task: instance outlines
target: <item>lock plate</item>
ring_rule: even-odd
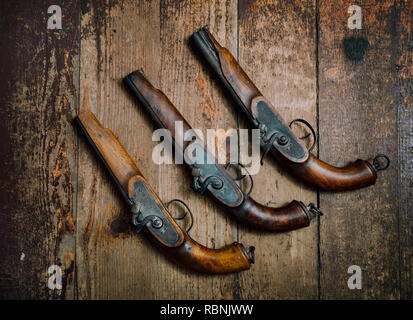
[[[133,215],[132,222],[139,230],[145,227],[163,242],[172,247],[178,245],[181,239],[181,235],[164,212],[165,208],[160,204],[155,201],[153,193],[148,188],[146,184],[141,179],[136,179],[133,183],[134,193],[133,197],[129,199],[133,202],[132,209]]]
[[[259,124],[259,127],[261,131],[261,145],[264,145],[274,137],[272,147],[278,150],[283,155],[291,161],[300,163],[306,161],[309,155],[308,151],[298,140],[292,132],[289,127],[285,125],[280,115],[273,110],[269,104],[265,101],[263,97],[258,97],[253,100],[251,106],[252,113],[254,117]]]
[[[228,174],[223,167],[216,163],[216,160],[211,153],[206,150],[201,144],[195,142],[186,147],[185,154],[186,163],[191,166],[193,178],[192,188],[196,191],[202,194],[206,189],[218,200],[227,206],[236,207],[240,205],[244,198],[241,189],[237,186],[232,178]]]

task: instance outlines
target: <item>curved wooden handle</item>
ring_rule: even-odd
[[[249,250],[245,250],[242,245],[237,243],[218,249],[210,249],[203,246],[195,241],[177,225],[175,221],[170,215],[155,192],[142,175],[137,167],[116,137],[109,129],[103,127],[92,112],[86,111],[75,117],[75,122],[86,137],[88,141],[115,181],[126,200],[129,200],[128,191],[128,186],[130,189],[131,181],[138,179],[144,181],[147,188],[156,202],[162,209],[165,216],[171,223],[179,235],[180,239],[175,247],[168,246],[163,242],[153,233],[147,228],[144,234],[167,255],[171,260],[180,265],[192,270],[207,273],[230,273],[245,270],[250,268],[250,264],[254,262],[253,254]]]
[[[340,191],[357,189],[369,186],[375,183],[377,176],[376,170],[366,161],[359,159],[343,167],[336,167],[322,161],[311,154],[310,155],[307,161],[303,163],[294,163],[284,158],[278,159],[295,177],[303,180],[310,185],[323,190],[330,191]]]
[[[377,171],[366,161],[360,159],[344,167],[336,167],[326,163],[309,153],[308,157],[305,161],[293,162],[284,155],[282,155],[275,147],[271,147],[271,152],[282,165],[288,169],[291,174],[299,180],[303,180],[311,186],[328,191],[338,191],[358,189],[374,184],[377,177]],[[217,77],[230,94],[234,101],[245,111],[250,120],[254,118],[252,108],[253,100],[263,96],[254,84],[232,55],[229,50],[220,45],[207,28],[203,28],[202,30],[192,36],[196,40],[200,33],[206,34],[213,46],[219,61],[217,66],[209,56],[208,60],[208,50],[202,45],[202,41],[195,41],[199,53],[205,57]],[[279,115],[273,106],[273,111]]]
[[[223,274],[237,272],[249,269],[251,264],[254,263],[254,255],[253,253],[254,247],[250,247],[247,251],[242,244],[236,242],[230,245],[225,246],[219,249],[210,249],[196,242],[185,233],[184,243],[181,246],[173,248],[167,248],[163,246],[161,249],[170,259],[179,265],[188,269],[199,272],[211,274]]]
[[[258,229],[264,230],[281,232],[293,230],[305,227],[309,225],[311,220],[311,215],[304,205],[300,202],[294,200],[285,206],[277,208],[270,207],[260,204],[251,198],[246,198],[240,207],[229,209],[238,220],[246,225],[253,226]]]

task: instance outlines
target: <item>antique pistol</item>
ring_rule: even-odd
[[[196,32],[189,38],[196,51],[206,62],[234,102],[244,113],[254,127],[259,129],[261,139],[260,143],[263,150],[262,160],[270,150],[276,159],[295,177],[304,181],[313,187],[332,191],[357,189],[374,184],[377,177],[377,171],[386,169],[389,165],[389,160],[387,156],[380,154],[373,159],[367,161],[359,159],[343,167],[336,167],[322,161],[309,152],[315,146],[317,137],[314,130],[308,122],[302,119],[295,120],[287,126],[276,109],[261,93],[252,82],[228,49],[221,46],[212,35],[207,27],[203,27],[200,31]],[[313,146],[308,150],[289,128],[291,124],[298,121],[303,123],[309,127],[314,137]]]
[[[179,265],[198,272],[214,274],[220,274],[236,272],[249,269],[254,260],[254,246],[247,249],[240,243],[234,243],[219,249],[210,249],[194,241],[186,232],[181,229],[165,207],[155,192],[140,172],[126,151],[112,132],[101,125],[92,112],[87,111],[78,115],[74,120],[75,124],[100,159],[125,201],[131,209],[132,215],[132,223],[138,233],[142,231],[166,256]]]
[[[258,203],[242,191],[225,169],[216,162],[212,154],[196,141],[185,141],[174,136],[177,123],[183,123],[183,132],[186,132],[192,128],[163,92],[153,86],[145,77],[141,70],[130,74],[123,79],[132,92],[157,123],[158,127],[168,129],[170,136],[176,148],[191,159],[191,153],[186,150],[193,150],[202,161],[184,161],[192,170],[193,179],[192,188],[202,194],[206,191],[219,203],[223,206],[242,223],[260,229],[272,231],[286,231],[301,228],[309,225],[313,216],[320,213],[312,203],[307,207],[301,202],[295,200],[283,207],[279,208],[268,207]]]

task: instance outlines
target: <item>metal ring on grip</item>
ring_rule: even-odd
[[[187,210],[182,216],[177,218],[173,217],[172,218],[176,221],[185,219],[185,216],[186,218],[188,211],[189,213],[191,218],[191,222],[190,225],[186,231],[188,234],[191,229],[192,228],[194,219],[193,220],[193,215],[187,204],[183,201],[179,199],[173,199],[171,200],[165,204],[165,208],[169,211],[169,205],[174,202],[178,202],[184,206]]]
[[[390,160],[389,157],[383,154],[379,154],[372,160],[372,164],[374,168],[378,171],[380,171],[384,170],[388,168],[390,164]],[[384,159],[384,165],[380,160],[380,159]]]
[[[298,122],[302,123],[308,127],[311,131],[312,136],[313,134],[314,141],[312,145],[309,149],[310,153],[315,146],[317,142],[317,137],[314,129],[310,124],[310,123],[303,119],[298,118],[290,122],[289,126],[291,129],[291,125],[296,122]],[[301,140],[307,139],[310,135],[311,134],[307,134],[306,136],[298,138]]]

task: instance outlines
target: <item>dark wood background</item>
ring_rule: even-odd
[[[0,131],[1,137],[0,298],[71,299],[199,299],[413,299],[413,223],[412,186],[413,165],[412,48],[412,1],[332,1],[324,0],[302,1],[222,1],[174,1],[170,0],[132,1],[111,0],[61,1],[2,1],[0,22],[1,68],[1,111]],[[246,123],[187,46],[187,37],[207,23],[221,44],[228,47],[259,88],[279,109],[285,120],[305,118],[317,128],[320,142],[317,152],[322,159],[341,166],[357,158],[368,158],[379,152],[390,156],[391,167],[380,174],[376,185],[362,190],[340,193],[316,192],[294,181],[269,158],[255,178],[254,198],[265,203],[281,205],[292,199],[317,202],[325,215],[308,228],[284,234],[259,233],[238,225],[210,200],[191,192],[187,172],[177,165],[155,165],[151,160],[153,123],[122,85],[121,79],[130,72],[142,67],[149,79],[166,93],[193,126],[201,129],[214,128],[247,127]],[[116,220],[125,215],[126,208],[101,167],[71,124],[73,117],[85,108],[81,101],[86,98],[99,119],[116,134],[164,201],[179,197],[187,202],[195,214],[195,226],[190,234],[205,246],[218,247],[236,240],[256,247],[256,263],[249,271],[225,276],[206,276],[185,271],[170,263],[141,237],[116,227]],[[352,61],[344,54],[343,39],[350,36],[363,37],[370,43],[361,61]],[[63,30],[47,30],[47,8],[53,4],[61,5],[63,15]],[[64,272],[62,290],[50,290],[47,286],[48,266],[60,264]],[[354,3],[363,8],[363,30],[349,30],[347,8]],[[347,268],[358,264],[363,270],[362,290],[349,290]]]

